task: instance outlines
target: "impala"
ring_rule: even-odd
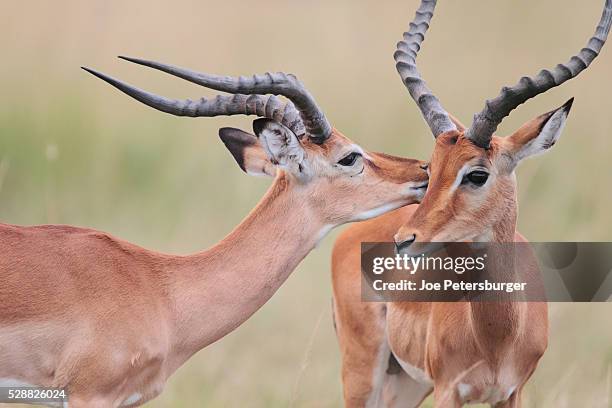
[[[504,87],[499,96],[486,102],[484,110],[475,115],[473,124],[467,129],[445,111],[421,78],[416,65],[416,57],[434,12],[436,0],[422,0],[419,10],[395,53],[396,66],[403,82],[420,109],[436,140],[429,166],[430,182],[425,197],[419,206],[406,207],[373,220],[349,227],[336,241],[332,262],[334,314],[342,358],[342,376],[346,407],[376,406],[417,407],[433,391],[436,407],[459,407],[464,404],[480,402],[506,408],[520,406],[523,387],[534,371],[547,346],[548,334],[547,304],[539,302],[458,302],[454,303],[410,302],[360,302],[360,242],[395,241],[398,252],[407,254],[416,243],[425,246],[427,242],[476,241],[502,242],[525,241],[516,230],[517,207],[515,169],[521,160],[547,150],[558,141],[573,100],[559,108],[531,120],[506,139],[493,135],[501,121],[516,107],[531,98],[574,77],[589,66],[604,44],[612,22],[612,0],[606,0],[602,17],[595,34],[584,48],[566,64],[542,71],[532,78],[524,77],[514,87]],[[528,258],[518,268],[530,268]]]
[[[231,332],[261,307],[331,228],[347,222],[363,220],[421,199],[429,179],[421,161],[367,152],[333,129],[311,95],[295,76],[279,73],[236,78],[202,74],[154,62],[125,58],[130,61],[158,69],[204,86],[233,94],[197,101],[171,100],[145,92],[90,69],[85,69],[146,105],[174,115],[195,117],[242,114],[259,116],[252,125],[256,136],[237,129],[221,128],[220,137],[239,165],[246,173],[274,176],[274,182],[261,201],[229,235],[210,249],[186,257],[152,252],[102,232],[69,226],[51,225],[27,227],[0,224],[0,386],[28,385],[67,388],[70,408],[137,406],[159,394],[169,376],[196,352]],[[285,104],[275,94],[290,99]]]

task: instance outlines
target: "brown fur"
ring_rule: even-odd
[[[136,392],[141,398],[130,406],[137,406],[158,395],[171,374],[196,352],[226,335],[255,313],[276,291],[294,269],[330,228],[384,205],[400,206],[420,199],[424,191],[408,188],[428,180],[422,162],[374,154],[364,162],[363,171],[354,174],[336,166],[337,161],[354,144],[335,130],[332,136],[322,147],[303,141],[314,176],[305,181],[289,171],[279,170],[270,189],[242,223],[224,239],[208,250],[188,256],[168,255],[151,251],[99,231],[68,226],[43,226],[25,227],[0,224],[0,363],[0,378],[22,381],[34,385],[68,388],[70,407],[117,407]],[[257,157],[259,165],[263,159],[260,153],[243,156],[247,167],[249,157]],[[262,149],[259,145],[247,144],[249,149]]]
[[[430,162],[430,185],[421,205],[402,208],[368,221],[352,225],[336,241],[332,257],[333,305],[342,360],[342,377],[346,407],[383,406],[416,407],[433,391],[437,407],[460,407],[463,403],[480,400],[498,402],[498,407],[519,407],[521,391],[536,367],[547,346],[548,332],[547,307],[546,303],[420,303],[398,302],[377,303],[361,301],[360,256],[360,242],[401,242],[415,235],[417,242],[439,241],[444,242],[476,239],[498,242],[526,241],[516,230],[517,206],[513,156],[520,148],[537,136],[550,114],[545,114],[533,120],[506,139],[494,137],[489,150],[478,148],[463,135],[463,125],[453,118],[459,130],[442,135],[437,138]],[[466,163],[477,163],[490,170],[489,185],[477,195],[465,189],[453,189],[458,173]],[[431,382],[424,381],[408,372],[402,372],[400,376],[386,372],[388,364],[377,356],[385,351],[405,363],[422,371]],[[520,269],[533,272],[535,259],[524,259]],[[487,396],[486,392],[497,387],[511,395]],[[460,396],[458,390],[459,383],[470,385],[468,395]]]

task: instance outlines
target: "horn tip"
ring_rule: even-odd
[[[97,77],[102,77],[102,74],[90,68],[83,66],[80,67],[80,68],[85,71]]]
[[[124,55],[118,55],[117,58],[130,62],[141,65],[148,65],[149,61],[142,59],[133,57],[129,57]]]
[[[130,57],[122,55],[118,55],[117,58],[131,62],[134,62],[138,60],[135,58]]]
[[[120,83],[118,81],[111,77],[107,75],[90,68],[82,66],[81,68],[87,72],[100,79],[116,87],[118,87]]]

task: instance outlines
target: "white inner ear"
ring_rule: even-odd
[[[273,163],[283,166],[287,166],[291,164],[298,164],[302,162],[304,158],[304,151],[296,135],[291,130],[280,124],[272,122],[269,122],[259,135],[260,139],[265,150]]]
[[[277,171],[277,167],[271,163],[264,153],[260,148],[259,154],[251,153],[246,152],[245,157],[245,169],[247,174],[252,176],[263,177],[274,177]]]
[[[538,135],[538,136],[527,143],[518,151],[517,159],[521,160],[527,157],[540,154],[551,148],[558,140],[565,126],[568,113],[563,107],[562,109],[557,110],[546,123]]]

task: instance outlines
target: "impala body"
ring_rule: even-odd
[[[332,227],[348,222],[363,220],[421,199],[429,180],[423,162],[365,151],[333,128],[298,79],[282,73],[236,78],[200,74],[158,63],[129,59],[134,62],[154,67],[214,89],[235,94],[197,102],[171,100],[145,92],[93,70],[87,70],[145,104],[168,113],[183,116],[205,116],[252,114],[262,117],[253,122],[254,135],[237,129],[222,128],[219,135],[241,168],[249,174],[274,176],[272,186],[250,214],[225,238],[210,249],[186,257],[153,252],[99,231],[82,228],[52,225],[28,227],[0,224],[0,386],[24,385],[67,388],[70,407],[94,408],[138,406],[159,394],[170,375],[197,351],[228,334],[258,310]],[[286,103],[266,94],[282,94],[290,100]]]
[[[572,99],[559,108],[535,118],[504,139],[493,135],[501,121],[521,103],[574,77],[588,67],[601,50],[612,24],[612,0],[606,0],[602,17],[595,34],[584,48],[565,64],[560,64],[551,70],[542,70],[534,78],[524,77],[514,87],[503,87],[499,96],[486,102],[484,110],[475,116],[473,123],[468,129],[446,112],[420,76],[416,66],[416,57],[432,17],[436,0],[423,0],[415,18],[395,52],[396,66],[403,81],[422,112],[436,140],[428,167],[430,177],[428,190],[420,205],[402,208],[378,218],[349,227],[336,241],[332,257],[333,302],[337,332],[342,358],[342,376],[346,407],[417,407],[433,391],[436,407],[458,407],[470,403],[487,403],[495,407],[510,408],[520,407],[522,390],[546,350],[548,339],[547,304],[535,302],[407,302],[367,303],[361,301],[360,242],[395,241],[398,253],[417,255],[425,251],[431,242],[475,241],[505,243],[526,241],[516,230],[517,204],[515,168],[521,160],[547,151],[558,141],[572,104]],[[527,276],[536,272],[534,259],[527,256],[519,260],[516,271]]]

